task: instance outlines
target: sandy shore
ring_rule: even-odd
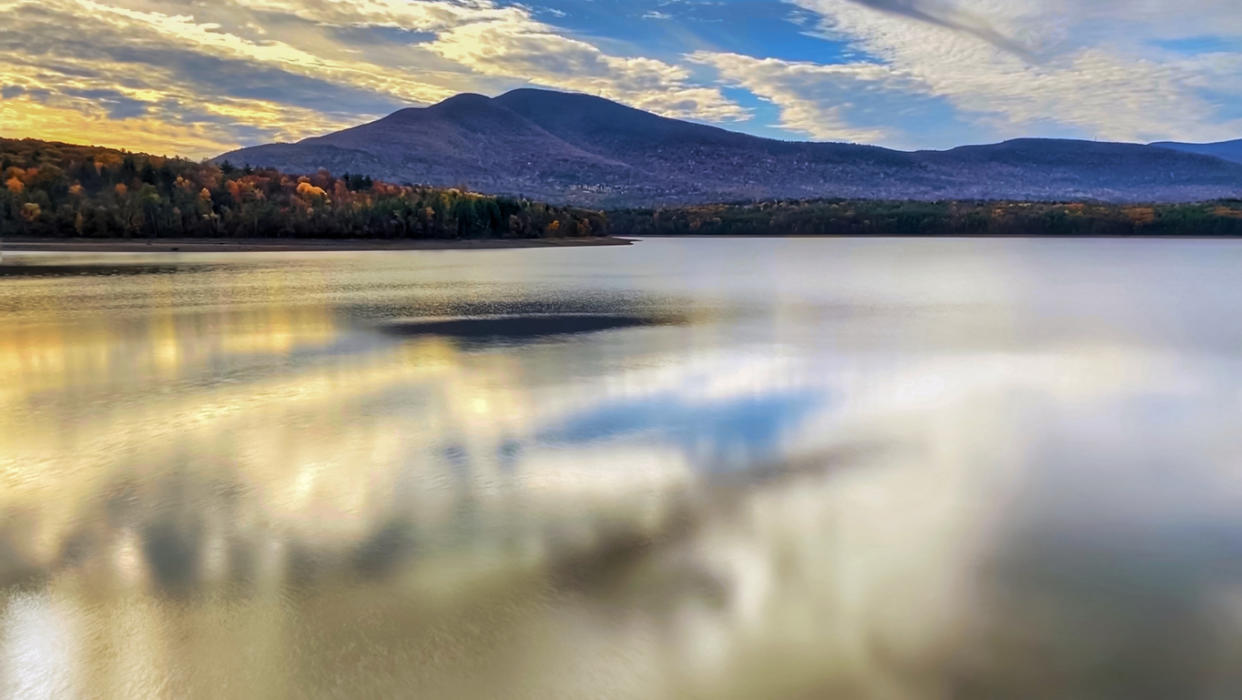
[[[261,252],[454,250],[544,248],[631,245],[633,240],[610,237],[593,238],[438,240],[422,240],[342,239],[338,240],[292,239],[155,239],[29,239],[3,240],[0,244],[0,251],[7,252],[213,252]]]

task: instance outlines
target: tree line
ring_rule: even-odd
[[[212,164],[102,148],[31,140],[0,139],[0,235],[35,237],[134,238],[522,238],[599,236],[608,234],[608,222],[603,213],[530,201],[519,197],[494,197],[456,189],[392,184],[346,173],[338,177],[324,171],[304,176],[228,163]]]
[[[617,210],[608,213],[536,202],[520,197],[487,196],[460,189],[391,184],[360,174],[333,175],[325,171],[299,177],[268,168],[196,162],[104,148],[39,141],[0,139],[0,236],[111,238],[524,238],[617,235],[867,235],[1242,236],[1242,199],[1184,204],[1123,205],[1094,202],[941,201],[937,202],[832,199]]]
[[[612,230],[616,235],[781,235],[904,236],[998,236],[1023,235],[1070,236],[1242,236],[1242,199],[1186,204],[1123,205],[1093,202],[1052,203],[996,201],[930,201],[835,200],[781,201],[750,204],[694,206],[656,209],[636,209],[608,212]]]

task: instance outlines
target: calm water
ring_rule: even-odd
[[[1238,697],[1242,682],[1242,248],[1235,242],[987,240],[667,240],[627,248],[446,252],[103,256],[18,254],[0,277],[0,692],[12,697],[258,697],[753,698]]]

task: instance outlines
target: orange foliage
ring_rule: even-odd
[[[271,233],[301,237],[325,236],[456,237],[567,235],[601,232],[606,225],[602,214],[468,192],[379,182],[365,176],[337,178],[325,170],[302,176],[285,174],[275,169],[222,169],[211,164],[65,144],[48,144],[0,139],[0,151],[6,165],[0,172],[1,192],[10,204],[0,208],[0,229],[7,219],[29,234],[97,236],[253,235]],[[154,180],[149,170],[159,171]]]
[[[307,178],[299,178],[299,183],[296,189],[297,194],[305,197],[322,198],[326,198],[326,191],[319,187],[311,184]]]
[[[1140,225],[1152,223],[1156,218],[1156,214],[1154,208],[1150,207],[1128,207],[1122,211],[1133,223]]]

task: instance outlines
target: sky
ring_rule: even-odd
[[[403,107],[427,105],[462,92],[496,95],[521,86],[592,93],[664,115],[775,138],[869,143],[903,149],[940,148],[1034,136],[1145,142],[1159,140],[1212,141],[1242,138],[1242,9],[1235,0],[534,0],[90,0],[0,0],[0,136],[46,138],[203,159],[243,145],[296,140],[376,119]]]

